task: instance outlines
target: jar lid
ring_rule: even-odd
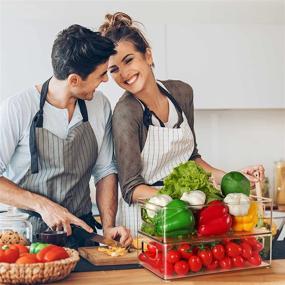
[[[26,213],[14,212],[9,211],[7,212],[0,213],[0,221],[7,220],[11,221],[20,220],[28,220],[26,219],[30,216]]]

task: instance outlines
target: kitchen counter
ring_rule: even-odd
[[[248,270],[231,272],[201,276],[191,277],[171,281],[171,284],[188,285],[229,285],[227,284],[234,285],[248,284],[252,285],[263,284],[285,284],[285,260],[272,260],[272,268],[260,268]],[[85,272],[73,273],[66,279],[60,282],[54,283],[51,284],[82,284],[87,285],[91,284],[118,285],[125,285],[129,284],[134,285],[147,285],[164,284],[165,282],[161,279],[145,269],[131,269],[129,270],[97,271],[98,272]]]

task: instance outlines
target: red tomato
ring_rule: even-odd
[[[186,243],[187,244],[181,244],[178,248],[178,252],[180,252],[180,253],[182,257],[182,258],[187,259],[189,259],[193,254],[192,250],[190,245]]]
[[[161,252],[160,252],[153,258],[149,257],[148,259],[148,263],[154,268],[159,269],[161,268],[163,264],[162,265],[163,261],[163,257]]]
[[[212,246],[212,251],[213,257],[217,260],[222,260],[224,258],[225,254],[225,250],[223,245],[219,244],[215,245],[213,248]]]
[[[173,275],[174,271],[174,267],[173,264],[169,263],[170,262],[165,262],[160,269],[160,271],[163,275],[168,277]]]
[[[26,253],[26,254],[17,259],[16,264],[27,264],[37,263],[41,262],[37,259],[36,254]]]
[[[200,249],[198,252],[198,256],[199,256],[201,260],[203,265],[206,266],[212,263],[213,257],[212,253],[210,249]]]
[[[263,243],[262,243],[257,240],[256,239],[256,243],[253,249],[258,252],[260,252],[264,247]]]
[[[219,261],[217,260],[213,260],[213,262],[212,263],[207,265],[206,268],[209,270],[213,270],[217,269],[219,265]]]
[[[232,265],[232,262],[230,258],[228,257],[224,257],[223,259],[219,261],[219,264],[222,269],[231,269]]]
[[[248,260],[252,255],[252,248],[250,244],[248,242],[244,241],[240,243],[240,245],[242,249],[242,257]]]
[[[189,266],[187,262],[183,260],[179,260],[181,261],[176,262],[174,266],[174,269],[178,276],[179,275],[185,275],[187,274],[189,270]]]
[[[258,251],[258,252],[262,250],[264,246],[263,247],[263,243],[259,242],[255,237],[250,237],[243,239],[250,244],[253,250]]]
[[[142,252],[138,255],[138,259],[143,262],[148,262],[148,258],[146,254],[143,252]]]
[[[180,260],[181,259],[181,255],[180,252],[173,250],[171,250],[167,252],[167,261],[173,264]]]
[[[229,257],[234,257],[238,256],[242,254],[242,250],[241,246],[234,242],[231,242],[227,243],[225,247],[226,247],[226,252]]]
[[[44,256],[44,260],[45,262],[49,262],[57,260],[65,259],[69,257],[69,255],[64,248],[60,247],[56,247],[58,248],[54,248],[47,252]]]
[[[245,261],[242,256],[238,256],[236,257],[232,257],[232,265],[235,267],[244,267],[245,263]]]
[[[257,266],[261,264],[262,260],[258,252],[253,252],[252,256],[247,260],[253,265]]]
[[[196,272],[200,271],[202,267],[202,262],[199,256],[194,255],[190,257],[188,261],[190,269],[192,270],[190,271]]]

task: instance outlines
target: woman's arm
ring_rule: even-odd
[[[213,167],[202,159],[203,158],[198,158],[194,160],[194,161],[206,171],[211,173],[213,178],[213,182],[218,185],[221,184],[222,177],[227,173],[224,171]]]

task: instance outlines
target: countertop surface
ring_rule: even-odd
[[[210,285],[218,285],[222,284],[225,285],[229,284],[233,285],[248,284],[254,285],[261,284],[285,284],[285,260],[273,260],[271,267],[258,268],[254,269],[222,273],[191,277],[170,281],[164,281],[147,270],[143,269],[114,270],[110,271],[83,272],[73,273],[66,279],[52,284],[73,284],[92,285],[96,284],[113,285],[125,285],[129,284],[134,285],[151,285],[169,283],[183,285]]]

